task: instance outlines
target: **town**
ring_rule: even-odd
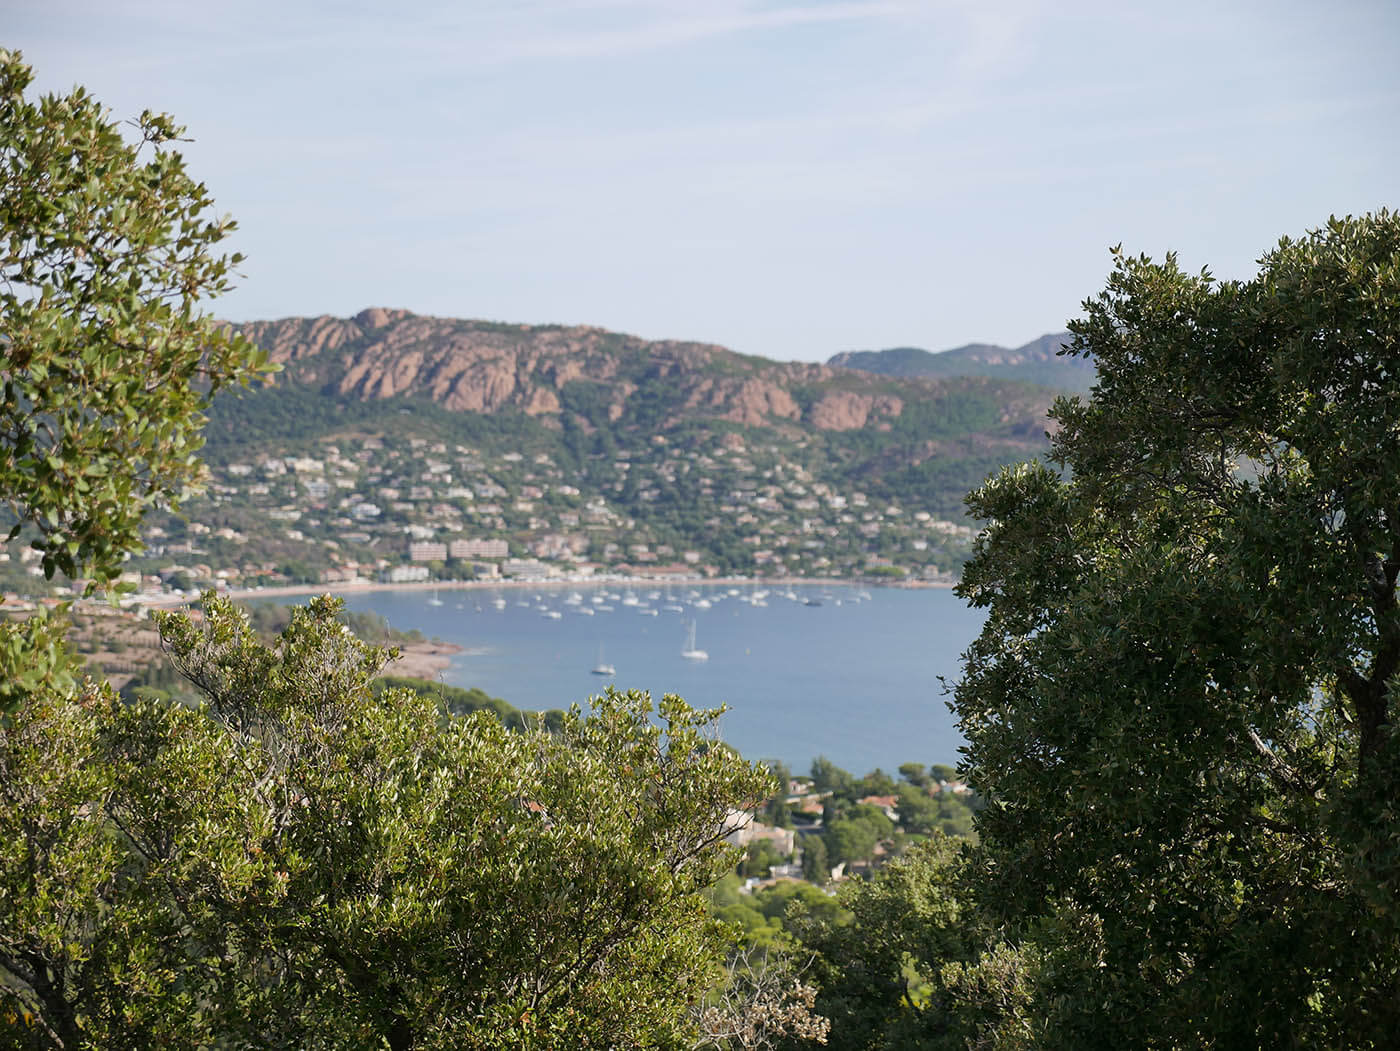
[[[570,468],[549,452],[485,451],[477,447],[408,435],[367,435],[299,443],[293,448],[210,463],[205,491],[174,514],[154,515],[145,532],[146,550],[129,560],[123,582],[150,601],[191,596],[206,588],[238,590],[293,585],[512,579],[535,582],[627,577],[682,581],[732,576],[859,578],[884,582],[948,583],[971,548],[972,528],[922,509],[911,509],[823,478],[819,464],[804,467],[799,446],[752,445],[732,430],[675,444],[656,434],[648,447]],[[16,542],[0,553],[0,576],[7,590],[32,598],[49,594],[36,553]]]

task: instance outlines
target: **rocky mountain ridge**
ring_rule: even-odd
[[[683,420],[708,418],[746,426],[842,431],[891,425],[910,401],[954,393],[936,380],[878,375],[833,364],[785,363],[735,353],[717,345],[670,340],[650,341],[589,326],[537,326],[429,317],[398,310],[371,307],[350,318],[316,317],[253,322],[235,326],[285,366],[284,380],[338,398],[363,401],[405,396],[424,398],[453,411],[484,413],[513,410],[558,427],[568,418],[584,427],[635,422],[634,399],[665,404],[661,428]],[[1050,400],[1033,392],[1007,389],[1008,417],[1042,417]]]

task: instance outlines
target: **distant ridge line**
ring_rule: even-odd
[[[1092,357],[1061,354],[1060,349],[1072,344],[1072,333],[1063,331],[1043,335],[1019,347],[1012,348],[976,343],[938,352],[916,347],[900,347],[870,351],[850,351],[835,354],[826,362],[830,366],[901,378],[946,378],[956,376],[984,376],[1005,379],[1017,379],[1074,392],[1087,391],[1094,381],[1095,373]]]

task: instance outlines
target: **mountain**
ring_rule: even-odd
[[[1016,413],[1044,400],[1023,389],[990,386],[984,382],[916,383],[818,364],[782,363],[702,343],[646,340],[593,327],[536,326],[428,317],[375,307],[348,319],[324,317],[248,323],[237,328],[285,366],[284,381],[335,399],[359,401],[401,397],[423,398],[449,410],[480,413],[517,412],[561,428],[566,421],[625,430],[646,427],[665,429],[689,421],[710,420],[789,431],[844,431],[895,424],[906,406],[963,394],[977,401],[991,398]]]
[[[587,326],[527,325],[430,317],[375,307],[350,318],[292,318],[235,325],[285,367],[269,386],[220,393],[210,408],[204,455],[211,474],[206,494],[153,525],[150,560],[132,568],[171,573],[171,555],[199,554],[187,573],[262,584],[387,570],[406,561],[443,563],[445,555],[414,555],[439,542],[562,563],[584,560],[611,566],[678,561],[720,572],[945,577],[956,570],[972,543],[962,497],[998,466],[1041,455],[1054,391],[1022,381],[988,376],[900,377],[812,363],[782,363],[697,342],[648,340]]]
[[[971,344],[938,353],[910,346],[877,351],[841,352],[828,360],[830,366],[854,369],[876,374],[909,378],[922,377],[982,376],[1021,380],[1068,392],[1085,393],[1093,383],[1095,374],[1092,358],[1059,354],[1061,347],[1070,344],[1073,337],[1068,331],[1044,335],[1015,349],[986,344]]]

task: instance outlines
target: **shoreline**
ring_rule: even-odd
[[[593,579],[537,580],[474,580],[397,582],[367,581],[272,586],[250,589],[230,589],[220,592],[222,596],[239,601],[296,596],[337,595],[353,595],[389,591],[544,590],[574,589],[584,587],[611,586],[637,587],[642,586],[712,587],[719,586],[793,587],[804,586],[916,589],[955,587],[955,582],[933,581],[874,582],[848,578],[777,577],[769,578],[725,577],[664,581],[649,577],[614,577],[606,576]],[[136,596],[131,604],[149,608],[161,608],[191,604],[198,600],[180,596]]]

